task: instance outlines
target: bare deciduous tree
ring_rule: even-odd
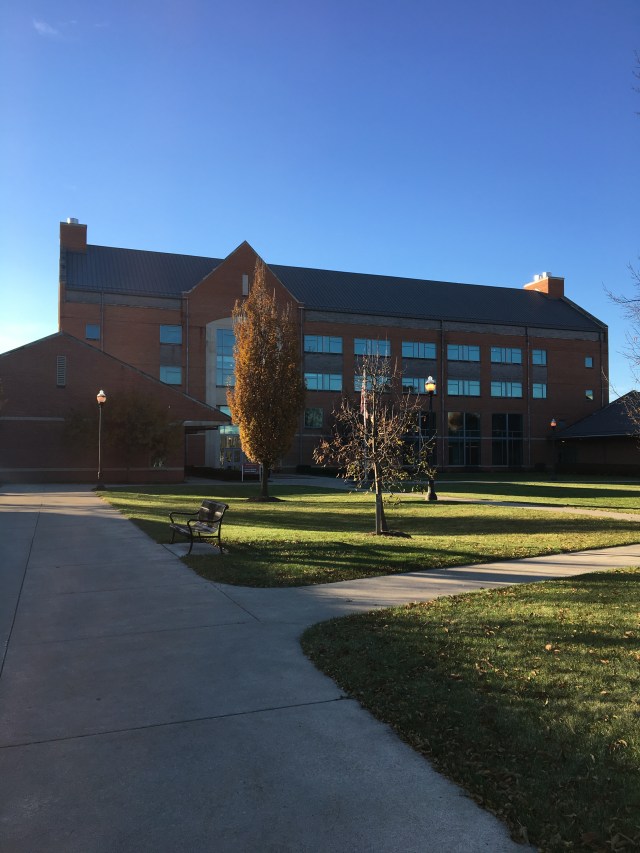
[[[626,333],[626,346],[624,354],[629,363],[634,379],[640,383],[640,271],[631,265],[629,267],[633,280],[634,292],[632,296],[618,295],[609,292],[609,297],[622,308],[623,312],[630,323]],[[640,409],[637,404],[639,399],[637,395],[627,395],[628,401],[627,409],[630,417],[635,427],[635,431],[640,435]]]
[[[331,436],[322,440],[314,452],[314,460],[321,465],[338,465],[344,478],[352,480],[360,487],[366,486],[375,492],[375,533],[379,535],[390,533],[384,511],[383,492],[394,490],[413,473],[422,473],[431,478],[436,474],[430,463],[433,438],[421,442],[419,399],[410,393],[398,393],[397,389],[401,387],[401,375],[396,365],[392,367],[389,358],[369,354],[360,360],[358,373],[361,385],[359,402],[345,396],[333,414],[334,423]]]
[[[625,355],[630,365],[632,374],[635,380],[640,383],[640,270],[629,263],[634,288],[632,296],[617,295],[607,291],[612,301],[621,306],[624,314],[631,323],[626,333],[626,346]],[[636,394],[626,395],[627,410],[630,418],[635,428],[635,432],[640,436],[640,397]],[[636,66],[633,72],[635,78],[640,80],[640,52],[635,52]],[[640,93],[640,87],[634,87],[636,92]]]

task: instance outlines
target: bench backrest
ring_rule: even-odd
[[[200,508],[198,512],[198,521],[209,524],[215,524],[216,522],[220,522],[228,506],[227,504],[210,500],[203,500]]]

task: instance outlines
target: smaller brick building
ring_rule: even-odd
[[[226,415],[104,352],[65,333],[58,333],[0,355],[0,482],[96,482],[98,460],[98,407],[95,396],[102,389],[108,395],[103,411],[102,467],[105,482],[181,482],[184,478],[185,442],[189,442],[195,459],[204,452],[204,434],[230,422]],[[123,395],[134,395],[139,400],[152,400],[154,406],[166,413],[167,422],[178,425],[184,434],[166,458],[158,460],[145,451],[132,455],[113,447],[109,439],[109,410]],[[95,418],[95,434],[87,436],[87,441],[69,441],[65,423],[73,411],[87,413]]]
[[[559,470],[568,472],[628,476],[640,476],[640,391],[631,391],[603,408],[559,432],[555,438],[556,448],[556,463]]]

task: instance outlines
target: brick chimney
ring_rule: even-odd
[[[83,224],[79,224],[78,220],[74,218],[68,218],[66,222],[60,222],[60,247],[73,252],[86,253],[87,247],[87,225]]]
[[[564,295],[564,277],[553,276],[550,272],[543,272],[543,273],[535,275],[533,281],[524,285],[524,289],[533,290],[547,294],[553,298],[562,298]]]

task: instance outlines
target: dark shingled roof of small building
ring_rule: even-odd
[[[558,439],[633,436],[638,434],[638,424],[634,419],[633,411],[636,418],[640,415],[640,391],[631,391],[606,406],[560,432]]]
[[[554,298],[536,291],[513,288],[414,279],[278,265],[268,266],[296,300],[310,310],[468,322],[481,322],[508,325],[524,325],[584,331],[601,331],[605,325],[567,300]],[[66,250],[61,257],[62,266],[61,275],[69,289],[176,298],[191,290],[207,275],[222,263],[222,259],[89,245],[85,254]]]

